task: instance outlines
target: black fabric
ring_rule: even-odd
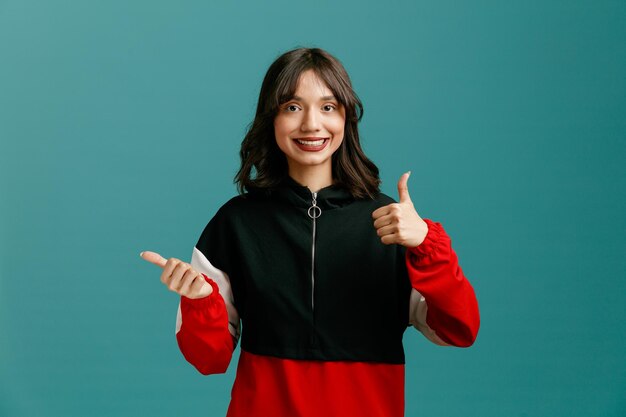
[[[402,336],[407,327],[411,287],[406,270],[404,247],[397,245],[383,245],[376,234],[371,214],[376,209],[395,201],[382,193],[375,199],[354,199],[345,189],[334,185],[321,189],[317,195],[317,204],[322,210],[316,221],[315,262],[315,282],[313,287],[311,277],[313,233],[313,220],[306,213],[312,202],[312,192],[289,177],[282,185],[270,191],[254,191],[233,198],[221,207],[205,228],[196,245],[211,263],[229,276],[237,309],[242,320],[241,348],[249,352],[291,359],[369,361],[398,364],[404,364]],[[312,306],[312,286],[314,290],[314,301]]]

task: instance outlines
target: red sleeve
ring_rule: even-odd
[[[220,294],[218,286],[215,282],[203,274],[206,280],[212,286],[213,291],[209,296],[197,299],[191,299],[181,295],[180,308],[178,313],[176,338],[180,349],[184,357],[203,375],[225,373],[230,362],[235,345],[228,328],[228,316],[224,300]]]
[[[427,219],[422,219],[428,224],[428,232],[423,242],[416,247],[406,249],[406,263],[410,280],[413,287],[423,295],[427,303],[428,308],[426,322],[444,342],[454,346],[463,347],[471,346],[475,341],[480,323],[478,304],[473,288],[470,283],[465,277],[459,265],[457,256],[451,246],[451,240],[440,223]]]

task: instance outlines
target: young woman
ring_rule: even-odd
[[[241,351],[227,417],[282,416],[404,416],[404,353],[401,339],[408,325],[416,328],[435,344],[465,347],[472,345],[479,329],[479,310],[473,289],[460,268],[451,241],[440,223],[420,217],[412,204],[407,187],[409,173],[403,174],[398,183],[399,202],[380,192],[378,169],[361,150],[357,125],[364,110],[340,61],[319,48],[300,48],[283,53],[270,67],[262,84],[255,118],[240,148],[241,166],[236,178],[240,194],[224,204],[206,226],[194,248],[190,264],[175,258],[165,259],[153,252],[142,252],[141,257],[162,267],[161,281],[180,296],[175,335],[184,357],[203,374],[225,373],[241,334]]]

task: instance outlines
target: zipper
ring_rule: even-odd
[[[312,285],[311,294],[311,305],[313,311],[314,309],[314,289],[315,283],[314,272],[315,252],[316,230],[316,219],[322,214],[321,208],[317,204],[317,193],[312,191],[312,204],[309,208],[307,212],[308,216],[313,220],[312,231],[312,238],[311,261],[311,281]]]

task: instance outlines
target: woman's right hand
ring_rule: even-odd
[[[211,294],[213,290],[212,286],[207,282],[202,274],[197,272],[187,263],[175,258],[170,258],[166,260],[157,253],[149,251],[144,251],[139,255],[145,260],[163,268],[163,271],[160,278],[162,283],[167,286],[169,290],[191,299],[203,298]]]

